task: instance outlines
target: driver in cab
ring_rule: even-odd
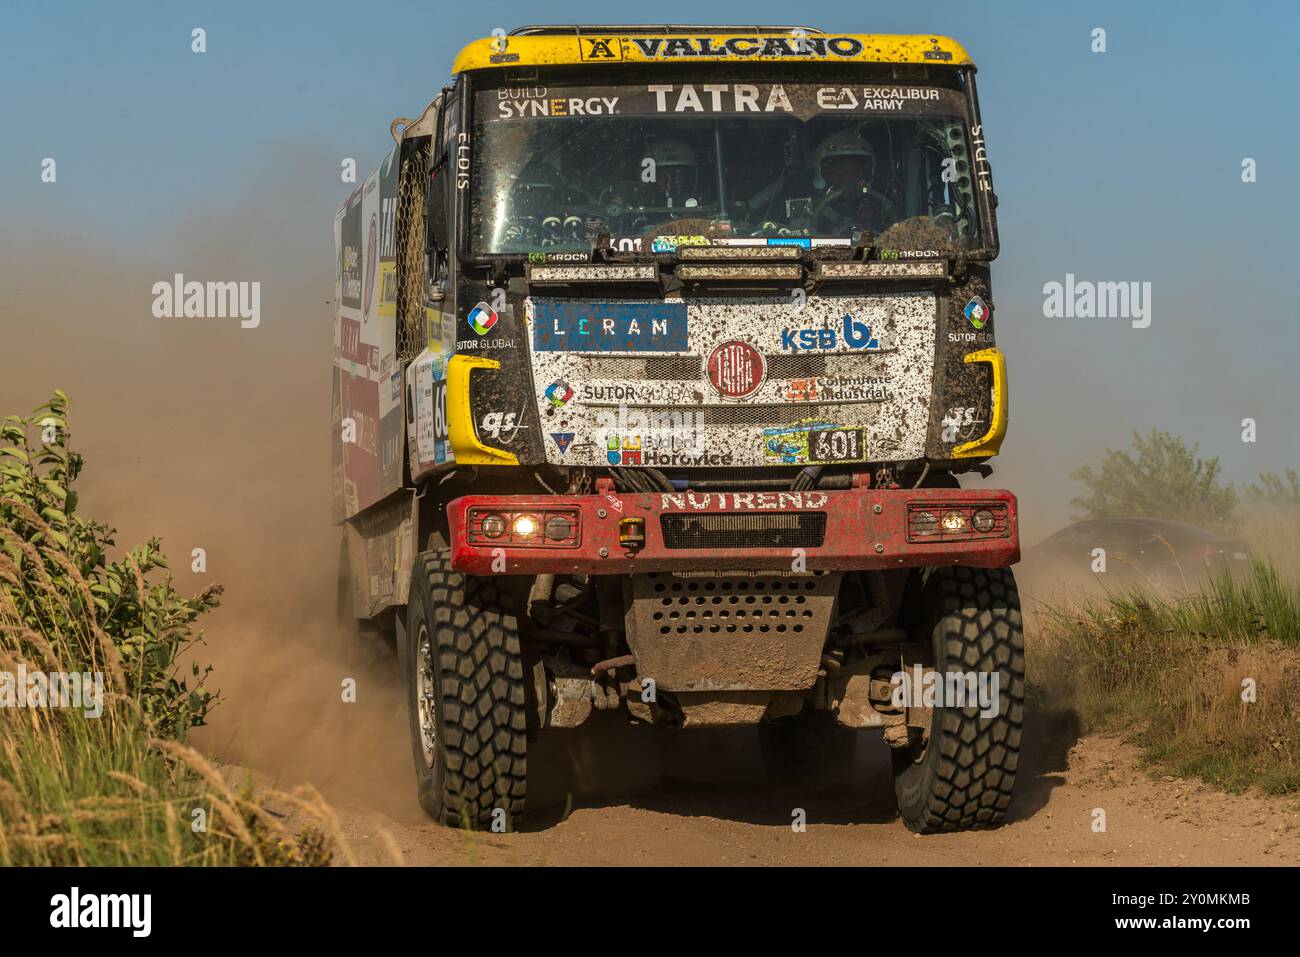
[[[879,232],[889,225],[887,199],[873,187],[876,170],[875,153],[870,143],[856,130],[842,130],[826,137],[816,148],[813,158],[813,185],[815,192],[812,205],[811,224],[816,233],[827,235],[846,235],[855,231]]]
[[[695,211],[702,203],[700,167],[694,149],[682,139],[660,137],[651,141],[644,151],[644,157],[636,166],[642,173],[642,180],[630,189],[624,185],[608,186],[603,197],[603,202],[611,216],[618,216],[629,207],[636,209],[659,209],[673,211]]]

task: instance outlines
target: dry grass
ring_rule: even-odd
[[[1242,582],[1223,577],[1211,582],[1198,594],[1174,598],[1138,592],[1078,598],[1045,610],[1036,647],[1034,696],[1043,707],[1067,707],[1077,712],[1084,730],[1127,730],[1152,761],[1175,774],[1197,777],[1234,792],[1254,786],[1272,794],[1300,794],[1300,586],[1261,559]]]
[[[352,857],[330,808],[314,791],[273,792],[258,799],[230,788],[200,754],[181,742],[156,738],[151,723],[124,687],[111,637],[83,620],[77,642],[64,633],[41,634],[26,628],[8,591],[0,588],[0,672],[65,672],[107,668],[102,716],[90,717],[82,710],[45,707],[0,707],[0,865],[305,865],[329,863],[337,853],[347,862]],[[264,800],[294,806],[303,825],[292,829],[263,808]],[[87,660],[69,660],[71,647],[93,648]],[[56,590],[45,594],[47,601],[60,601]]]
[[[190,726],[202,722],[212,698],[203,688],[204,671],[192,668],[193,688],[178,671],[178,654],[199,639],[189,626],[216,603],[219,587],[189,599],[175,593],[170,580],[150,582],[149,571],[167,567],[154,542],[132,550],[118,563],[107,559],[112,530],[75,516],[76,497],[70,486],[82,463],[66,449],[66,398],[60,394],[32,417],[0,419],[0,865],[315,865],[353,858],[329,806],[311,789],[253,797],[251,788],[237,793],[183,739]],[[19,674],[100,674],[102,693],[68,708],[18,683]],[[265,808],[266,799],[295,808],[297,820],[293,829]],[[34,442],[31,435],[52,421],[58,436]]]

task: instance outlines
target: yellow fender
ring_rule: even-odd
[[[987,362],[992,369],[992,408],[990,428],[981,438],[955,446],[951,452],[952,458],[967,458],[991,456],[998,453],[1007,428],[1008,410],[1008,394],[1005,356],[995,347],[965,354],[963,362],[968,363]]]
[[[519,464],[517,456],[511,452],[486,445],[480,441],[475,428],[470,399],[470,376],[474,369],[500,370],[499,361],[468,355],[455,355],[448,361],[447,372],[446,406],[449,441],[454,452],[456,465],[481,465],[494,466]]]

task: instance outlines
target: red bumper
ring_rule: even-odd
[[[469,574],[577,573],[611,575],[670,570],[738,569],[753,570],[864,570],[942,565],[1005,567],[1020,560],[1016,497],[1006,490],[916,489],[862,489],[820,492],[730,492],[616,493],[551,496],[464,496],[448,503],[453,567]],[[577,519],[576,534],[563,546],[517,543],[509,533],[498,541],[487,541],[481,527],[485,513],[535,513],[540,519],[559,510]],[[941,528],[923,533],[924,521],[961,512],[968,517],[985,508],[998,517],[990,533],[978,533],[972,526],[953,534]],[[620,542],[620,533],[641,532],[644,541],[632,548]]]

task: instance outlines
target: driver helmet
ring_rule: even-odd
[[[826,137],[815,150],[813,165],[814,169],[813,184],[816,189],[825,189],[828,184],[826,172],[828,163],[839,158],[859,158],[864,166],[864,183],[870,183],[874,176],[875,166],[875,153],[869,142],[857,130],[843,130]]]
[[[655,176],[655,184],[667,192],[694,195],[698,184],[698,165],[694,151],[688,143],[678,139],[657,139],[650,144],[646,156],[654,162]]]

